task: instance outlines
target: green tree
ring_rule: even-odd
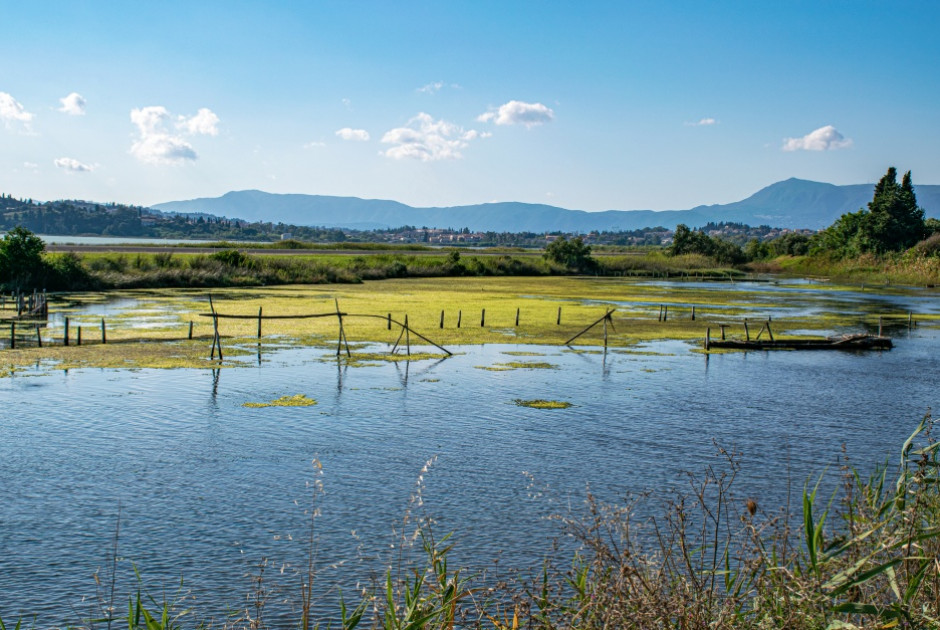
[[[37,287],[31,286],[35,279],[43,275],[44,263],[42,257],[46,244],[37,236],[25,228],[18,226],[8,232],[0,242],[0,283],[15,290],[23,290]]]
[[[896,168],[891,166],[875,187],[872,201],[868,203],[868,208],[857,212],[844,214],[831,226],[822,232],[817,240],[817,244],[821,249],[843,255],[855,255],[868,252],[879,253],[908,249],[926,236],[926,231],[923,208],[918,208],[910,171],[905,174],[898,185]]]
[[[543,256],[550,261],[563,265],[569,269],[582,272],[590,271],[596,267],[596,262],[591,256],[591,247],[583,242],[582,237],[577,237],[569,241],[562,235],[548,245]]]

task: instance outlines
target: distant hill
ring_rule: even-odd
[[[658,211],[645,210],[588,212],[546,205],[508,202],[449,207],[416,208],[394,201],[300,194],[273,194],[255,190],[230,192],[220,197],[167,202],[152,206],[157,210],[180,213],[202,213],[254,221],[268,221],[311,226],[343,227],[357,229],[378,229],[408,225],[447,228],[469,228],[475,231],[517,232],[630,230],[656,226],[674,228],[679,222],[694,227],[713,221],[735,222],[776,227],[821,229],[833,223],[841,214],[863,208],[872,198],[874,183],[841,186],[792,178],[771,185],[738,202],[696,207],[688,210]],[[929,216],[940,217],[940,185],[915,186],[919,204]]]

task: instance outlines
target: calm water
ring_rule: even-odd
[[[199,608],[217,615],[240,604],[251,587],[246,575],[263,556],[271,562],[268,574],[295,589],[294,567],[302,564],[309,537],[315,458],[322,462],[325,493],[315,498],[322,514],[314,523],[322,584],[341,583],[348,591],[393,561],[394,527],[401,524],[425,461],[438,457],[424,478],[425,511],[437,519],[437,533],[455,531],[457,561],[476,567],[538,567],[561,530],[546,516],[581,507],[586,487],[611,500],[630,491],[683,485],[682,473],[717,461],[713,441],[742,451],[741,492],[756,496],[767,510],[783,501],[788,475],[799,492],[805,479],[835,461],[844,442],[856,461],[868,465],[892,457],[928,407],[940,403],[940,333],[924,328],[900,332],[894,350],[882,353],[790,352],[713,355],[707,359],[679,341],[650,344],[640,353],[569,352],[556,347],[477,345],[448,360],[345,368],[317,349],[279,350],[236,370],[77,370],[0,378],[0,616],[6,621],[35,613],[42,627],[76,621],[90,610],[96,568],[105,571],[120,510],[120,603],[133,583],[131,564],[136,564],[149,588],[174,590],[181,576]],[[245,402],[260,402],[300,393],[319,401],[315,407],[246,409]],[[534,410],[513,405],[516,398],[561,399],[576,405],[568,410]],[[478,368],[508,361],[547,361],[558,368],[491,371]],[[513,356],[520,350],[545,356]]]

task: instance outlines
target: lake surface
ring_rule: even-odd
[[[193,605],[216,617],[242,605],[251,586],[247,575],[263,557],[269,560],[268,575],[291,596],[309,547],[311,505],[321,510],[313,525],[321,585],[341,583],[347,593],[394,563],[396,544],[423,466],[436,457],[422,481],[423,512],[434,517],[436,533],[455,532],[455,561],[473,567],[538,568],[562,532],[550,515],[581,509],[587,487],[603,499],[615,499],[631,492],[685,486],[683,471],[700,472],[705,464],[719,464],[714,443],[741,451],[740,492],[770,511],[784,502],[788,477],[796,494],[807,479],[835,463],[843,446],[862,468],[892,458],[929,407],[940,403],[940,330],[923,328],[897,330],[894,351],[878,353],[792,352],[702,355],[683,342],[662,342],[605,354],[596,348],[576,353],[558,347],[493,345],[465,347],[448,360],[346,367],[321,348],[282,350],[247,359],[244,367],[218,370],[104,370],[38,371],[0,380],[0,615],[6,621],[37,614],[40,627],[76,622],[93,609],[96,569],[105,576],[120,512],[118,603],[123,607],[136,564],[150,592],[174,591],[182,575]],[[249,408],[243,405],[301,393],[319,402],[316,406]],[[519,398],[564,400],[575,406],[561,410],[537,410],[514,405]],[[484,370],[502,362],[550,362],[556,369]],[[876,304],[904,313],[912,298],[880,296]],[[322,463],[324,493],[316,493],[314,459]],[[335,591],[322,596],[327,610],[336,599]],[[563,539],[561,561],[571,552]]]

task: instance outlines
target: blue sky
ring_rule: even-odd
[[[497,201],[544,203],[575,209],[677,209],[738,200],[789,176],[841,184],[875,182],[890,164],[913,172],[915,184],[940,183],[940,37],[940,2],[369,2],[72,2],[4,3],[0,47],[0,192],[40,199],[76,198],[144,204],[220,194],[241,189],[393,199],[416,206],[444,206]]]

